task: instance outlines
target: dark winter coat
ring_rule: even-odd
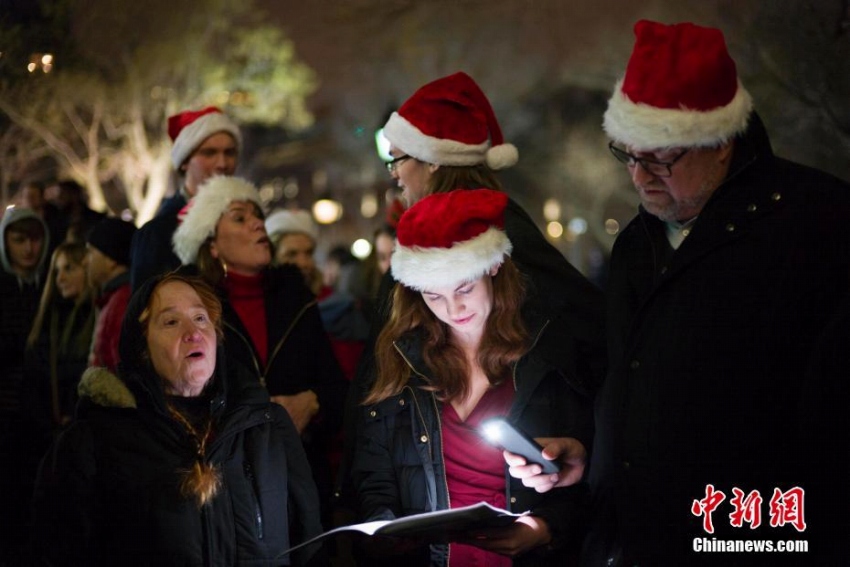
[[[25,360],[25,403],[30,418],[45,438],[49,439],[52,433],[59,430],[64,419],[73,416],[77,401],[77,386],[87,366],[94,328],[95,311],[93,299],[88,294],[78,302],[56,297],[52,306],[46,310],[41,331],[35,343],[27,348]]]
[[[264,276],[265,304],[268,344],[267,363],[263,365],[249,333],[231,304],[224,289],[219,289],[224,311],[225,342],[229,357],[252,370],[271,395],[292,395],[308,390],[316,392],[323,415],[327,413],[327,420],[338,427],[341,419],[340,414],[346,391],[346,384],[333,355],[330,343],[321,321],[316,298],[307,287],[299,270],[291,265],[269,267]]]
[[[26,418],[26,409],[22,401],[23,391],[25,343],[37,311],[42,289],[42,273],[47,261],[49,239],[45,228],[45,240],[38,266],[31,278],[21,278],[14,270],[7,254],[5,234],[9,226],[20,220],[39,217],[30,209],[15,207],[4,210],[0,219],[0,527],[0,563],[20,564],[21,541],[24,533],[29,497],[31,493],[34,468],[33,461],[38,459],[32,447],[38,446],[36,430]]]
[[[348,385],[336,360],[328,337],[322,324],[316,299],[305,283],[301,272],[291,264],[268,268],[264,278],[268,349],[267,362],[263,365],[249,333],[231,304],[224,289],[220,289],[228,357],[250,370],[259,382],[264,385],[270,395],[294,395],[307,390],[314,390],[320,406],[319,412],[301,435],[321,497],[326,521],[330,516],[329,503],[333,485],[333,478],[328,456],[331,444],[341,429],[343,407]]]
[[[411,379],[401,393],[376,404],[360,408],[360,425],[352,475],[363,519],[387,519],[449,508],[449,498],[445,475],[440,418],[441,404],[433,393],[423,390],[423,377],[433,374],[422,362],[420,339],[415,333],[396,341],[396,347],[412,367]],[[592,440],[592,378],[583,373],[576,359],[575,344],[564,338],[565,324],[562,320],[548,321],[537,318],[529,326],[535,340],[533,348],[518,362],[513,371],[515,395],[508,419],[532,437],[576,437],[588,448]],[[552,543],[543,550],[533,551],[515,560],[514,565],[571,565],[583,532],[586,486],[581,484],[540,494],[510,477],[506,472],[506,500],[511,511],[522,512],[528,510],[546,520],[553,537]],[[406,564],[443,566],[448,564],[448,545],[434,544]]]
[[[195,443],[168,413],[160,379],[145,360],[146,347],[137,319],[156,280],[151,280],[133,297],[122,332],[120,380],[102,369],[91,369],[81,384],[81,401],[77,420],[60,438],[44,461],[36,489],[34,548],[42,563],[53,565],[178,565],[183,566],[290,565],[290,558],[277,556],[294,544],[321,533],[317,494],[297,432],[284,409],[270,402],[263,388],[235,365],[227,366],[221,357],[209,387],[214,428],[204,459],[220,468],[223,483],[217,495],[202,508],[179,494],[179,471],[191,467],[198,451]],[[292,560],[301,565],[317,551],[313,548]]]
[[[43,285],[42,273],[49,260],[48,253],[49,240],[47,225],[30,209],[16,207],[5,210],[0,219],[0,419],[18,419],[21,406],[21,388],[23,373],[25,343],[37,311]],[[31,278],[24,280],[14,271],[6,249],[6,231],[10,225],[25,219],[37,219],[44,226],[45,238],[41,256],[38,265]],[[6,431],[0,431],[0,440],[5,441]],[[0,441],[0,450],[5,446]]]
[[[603,293],[566,260],[564,256],[548,242],[525,210],[510,198],[505,213],[505,232],[513,246],[511,258],[522,274],[527,288],[528,303],[536,309],[562,321],[563,331],[569,337],[568,341],[575,354],[574,364],[578,366],[580,375],[593,382],[592,389],[597,388],[604,377],[606,365]],[[369,390],[374,379],[374,344],[391,310],[391,293],[395,282],[389,270],[382,279],[376,302],[376,312],[370,339],[367,343],[346,403],[346,430],[352,430],[356,425],[356,407]],[[347,499],[346,476],[344,472],[340,475],[337,489],[339,495]],[[354,446],[348,443],[343,464],[343,472],[352,460]]]
[[[174,270],[181,266],[181,262],[173,251],[172,244],[172,237],[178,226],[178,214],[188,202],[180,191],[164,201],[154,218],[147,222],[135,232],[131,243],[130,256],[130,282],[131,290],[135,291],[150,277]]]
[[[806,538],[789,527],[770,528],[767,505],[776,487],[786,490],[805,481],[797,467],[805,447],[792,442],[800,418],[797,407],[809,358],[825,327],[850,289],[850,242],[846,230],[850,214],[849,186],[827,174],[774,157],[760,118],[754,115],[746,133],[736,139],[729,175],[702,210],[689,235],[674,253],[668,243],[663,222],[642,210],[617,239],[612,256],[608,293],[609,375],[597,400],[597,433],[590,475],[602,516],[628,557],[642,565],[733,564],[730,556],[692,553],[693,537],[706,537],[701,518],[691,513],[692,503],[705,497],[707,484],[726,493],[726,500],[714,515],[715,537],[791,539]],[[762,527],[757,530],[730,527],[732,488],[759,490],[764,502]],[[755,553],[734,561],[766,560]],[[812,525],[832,519],[810,518]],[[781,559],[774,553],[769,565]]]

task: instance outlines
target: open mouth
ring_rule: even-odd
[[[187,358],[191,358],[195,359],[202,358],[204,357],[204,353],[200,351],[195,351],[190,353],[187,357]]]

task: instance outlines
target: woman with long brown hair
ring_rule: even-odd
[[[379,520],[469,505],[482,502],[519,512],[531,511],[506,528],[479,531],[449,545],[437,541],[408,553],[404,560],[414,565],[567,565],[576,556],[586,487],[581,483],[544,494],[508,480],[503,452],[487,444],[478,429],[491,417],[504,417],[530,435],[542,438],[570,438],[585,448],[592,438],[591,392],[565,337],[563,319],[537,312],[525,302],[523,278],[509,257],[513,246],[503,230],[507,195],[498,191],[480,189],[434,194],[423,198],[401,217],[391,270],[396,281],[389,320],[378,337],[375,351],[377,374],[361,408],[353,471],[353,479],[364,519]]]
[[[87,364],[94,328],[95,314],[92,289],[88,282],[83,262],[86,255],[86,245],[79,243],[65,242],[56,247],[52,256],[48,276],[37,313],[28,336],[25,360],[25,391],[29,393],[27,397],[29,415],[35,419],[40,432],[45,433],[57,431],[70,422],[77,400],[76,389]]]

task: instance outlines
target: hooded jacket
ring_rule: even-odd
[[[12,268],[6,247],[6,242],[5,238],[7,229],[10,225],[21,220],[29,218],[37,220],[42,226],[44,230],[44,241],[37,268],[34,272],[33,277],[26,280],[26,283],[37,282],[41,276],[49,254],[50,234],[46,224],[31,208],[11,207],[5,211],[0,220],[0,236],[2,236],[2,240],[0,240],[0,265],[4,273],[12,275],[20,279],[15,273]]]
[[[151,565],[209,566],[305,564],[321,560],[314,545],[294,557],[279,555],[291,546],[321,533],[317,494],[297,432],[284,409],[270,402],[263,388],[237,366],[224,364],[222,347],[218,349],[216,370],[207,388],[214,427],[203,458],[220,469],[222,481],[218,494],[202,508],[179,494],[179,472],[192,466],[198,449],[183,427],[169,415],[161,382],[146,359],[147,346],[138,319],[159,279],[152,278],[134,295],[126,313],[120,343],[122,361],[118,378],[103,369],[90,369],[81,382],[78,417],[45,457],[36,486],[34,548],[42,563],[53,565]]]
[[[448,509],[451,500],[446,482],[440,421],[441,405],[434,393],[422,389],[432,371],[422,361],[421,336],[412,332],[396,341],[395,346],[411,367],[411,378],[401,393],[369,406],[360,406],[360,423],[352,474],[362,516],[366,520],[385,520],[425,512]],[[541,316],[530,316],[527,325],[534,339],[533,347],[514,367],[512,376],[515,393],[508,419],[532,437],[574,437],[590,448],[593,436],[592,399],[595,380],[578,361],[579,341],[567,340],[567,323],[562,319],[548,320]],[[506,500],[512,512],[528,511],[545,519],[553,536],[550,545],[515,559],[514,565],[563,566],[574,564],[582,534],[587,488],[583,483],[541,494],[511,478],[506,471]],[[432,544],[414,557],[405,557],[407,565],[446,566],[449,560],[449,547],[444,544]]]
[[[38,308],[42,286],[41,276],[48,254],[49,237],[45,223],[31,209],[15,207],[6,210],[0,220],[0,301],[0,415],[17,414],[20,410],[20,392],[24,361],[25,343]],[[44,228],[44,241],[38,265],[31,278],[23,279],[15,273],[11,266],[6,247],[6,231],[12,223],[28,218],[38,220]]]
[[[231,302],[223,285],[218,289],[223,308],[224,340],[231,360],[249,370],[256,381],[265,386],[270,396],[294,395],[311,389],[316,394],[320,408],[318,413],[302,433],[301,438],[319,491],[324,523],[332,522],[330,502],[333,485],[333,473],[330,458],[334,440],[340,433],[344,401],[348,385],[337,362],[328,336],[322,324],[316,298],[305,284],[302,274],[294,265],[271,266],[264,272],[263,287],[267,329],[268,357],[264,365],[246,327]],[[191,274],[193,267],[184,270]]]

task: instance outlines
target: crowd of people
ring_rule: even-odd
[[[506,141],[486,93],[463,71],[427,82],[393,112],[383,130],[390,144],[388,170],[404,205],[373,233],[373,255],[364,271],[345,249],[329,249],[324,267],[316,259],[321,233],[306,211],[265,209],[255,184],[237,175],[243,140],[237,123],[216,107],[180,112],[167,121],[179,187],[144,227],[90,210],[78,183],[26,184],[0,221],[0,565],[344,565],[519,566],[844,565],[848,462],[837,455],[848,441],[847,390],[840,386],[850,322],[850,241],[841,230],[850,216],[850,185],[820,171],[777,157],[719,29],[643,20],[635,24],[635,46],[601,119],[612,156],[621,162],[641,201],[637,215],[617,237],[604,290],[591,283],[546,239],[496,173],[517,163],[520,152]],[[330,538],[288,551],[346,520],[383,521],[482,503],[520,514],[511,524],[455,532],[446,538],[354,538],[346,550]],[[503,418],[540,444],[537,461],[486,442],[480,428],[491,418]],[[543,472],[542,461],[554,461],[559,472]]]

